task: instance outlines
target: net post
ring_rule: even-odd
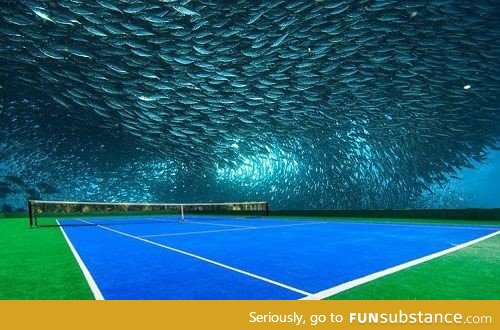
[[[183,204],[180,205],[181,215],[181,221],[184,221],[185,219],[184,212],[184,208]]]
[[[32,205],[32,201],[28,199],[27,202],[28,202],[28,206],[29,220],[30,228],[33,228],[34,226],[33,210]]]
[[[265,216],[268,217],[269,217],[269,203],[267,202],[265,202]]]

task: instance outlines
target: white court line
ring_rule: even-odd
[[[473,226],[469,226],[460,224],[452,225],[444,225],[440,223],[430,224],[432,223],[401,223],[382,221],[373,222],[369,221],[359,221],[339,220],[335,220],[327,220],[326,222],[334,224],[338,223],[339,224],[369,225],[385,226],[419,228],[434,228],[457,229],[480,230],[498,230],[499,226],[494,226],[492,227],[483,225]],[[302,220],[305,221],[310,221],[308,220]]]
[[[63,235],[73,254],[77,262],[80,267],[87,282],[96,300],[105,300],[101,292],[89,271],[70,240],[66,234],[62,226],[57,219],[56,221],[60,228]]]
[[[216,223],[212,223],[203,221],[201,222],[186,220],[185,223],[188,224],[203,224],[215,226],[228,227],[246,228],[251,228],[253,227],[238,225],[220,224]]]
[[[246,227],[244,228],[238,228],[226,229],[214,230],[200,231],[186,232],[174,233],[162,234],[142,235],[137,237],[146,238],[158,237],[173,236],[193,235],[195,234],[216,233],[221,232],[242,231],[243,231],[251,229],[255,229],[255,227]]]
[[[301,300],[318,300],[326,298],[347,290],[372,281],[388,275],[428,261],[459,250],[500,234],[500,230],[495,232],[453,247],[445,250],[422,257],[396,266],[356,279],[319,292],[302,298]]]
[[[131,238],[159,247],[184,255],[227,269],[262,281],[290,290],[303,295],[309,296],[311,293],[298,289],[276,281],[242,270],[207,258],[178,249],[152,241],[133,235],[123,232],[101,225],[97,225],[91,222],[81,219],[76,219],[82,222],[95,225],[100,228],[122,235]]]
[[[257,227],[248,227],[229,229],[214,230],[204,231],[199,231],[187,232],[177,233],[159,234],[147,235],[137,236],[143,238],[173,236],[192,235],[196,234],[215,233],[222,232],[241,231],[254,230],[265,229],[276,228],[289,227],[300,226],[311,225],[322,224],[326,224],[329,222],[311,222],[309,223],[290,224],[286,225],[265,226]]]

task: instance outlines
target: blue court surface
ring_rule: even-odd
[[[382,223],[259,218],[193,217],[180,222],[175,217],[159,216],[143,218],[103,218],[69,219],[60,220],[61,227],[81,266],[97,298],[110,299],[184,299],[188,300],[209,299],[277,299],[300,299],[343,284],[456,246],[497,232],[499,228],[491,227],[448,225]]]

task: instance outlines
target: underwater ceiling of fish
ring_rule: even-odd
[[[261,1],[171,0],[3,0],[0,4],[0,204],[4,211],[25,208],[25,198],[108,201],[196,202],[201,201],[269,200],[274,209],[379,208],[427,207],[425,196],[454,179],[464,168],[479,167],[497,149],[500,132],[499,92],[500,82],[500,3],[495,0],[357,0],[265,0]]]

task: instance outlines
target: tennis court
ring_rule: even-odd
[[[277,218],[263,216],[199,215],[187,215],[181,222],[178,215],[140,215],[142,216],[66,217],[58,219],[61,229],[97,299],[320,299],[383,276],[462,248],[498,234],[500,228],[496,226],[413,224],[354,221],[322,221],[317,219]]]

